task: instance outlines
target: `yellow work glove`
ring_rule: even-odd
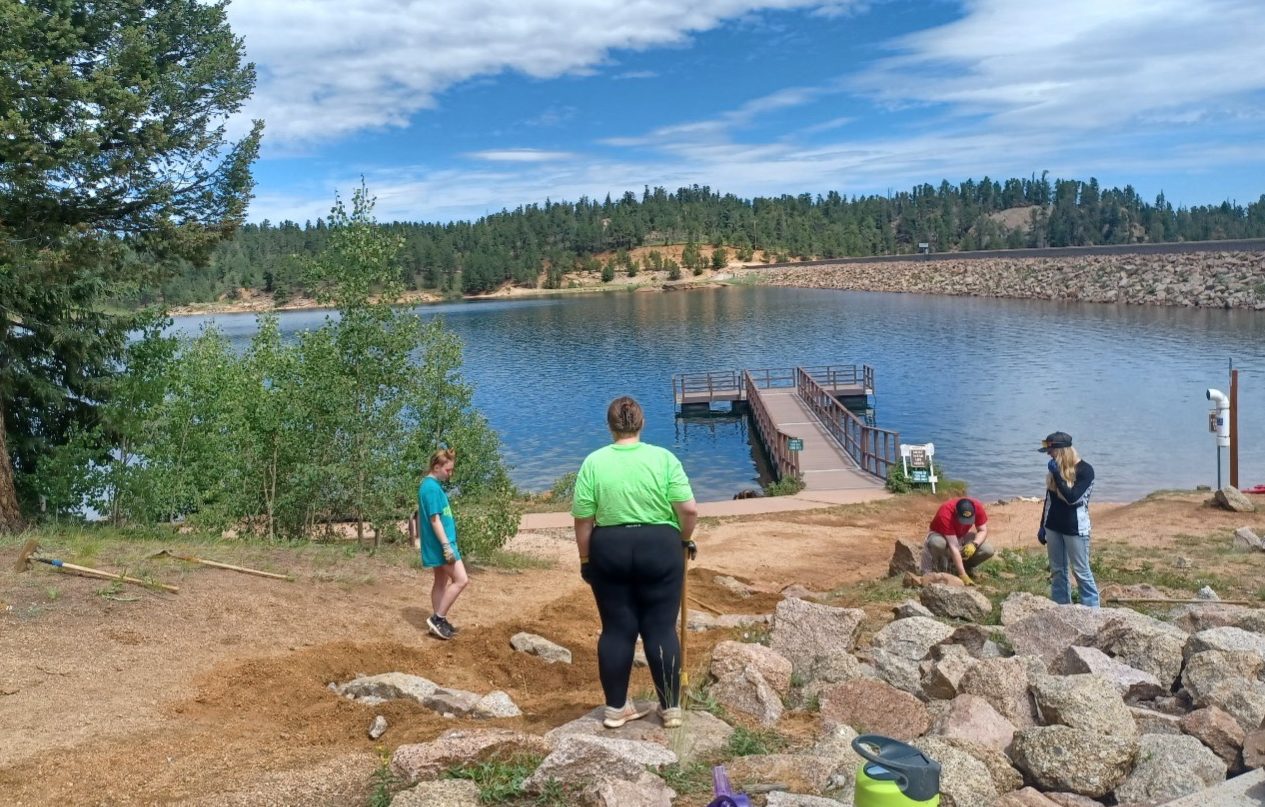
[[[976,584],[969,575],[965,574],[960,574],[959,578],[965,586],[970,587],[974,586]]]
[[[969,560],[975,553],[977,548],[975,543],[969,542],[962,546],[961,553],[963,560]]]

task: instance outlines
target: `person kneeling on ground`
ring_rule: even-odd
[[[986,543],[988,517],[982,503],[973,498],[963,497],[944,502],[937,511],[930,525],[930,531],[926,538],[922,555],[921,573],[942,572],[956,573],[963,583],[969,586],[975,584],[969,572],[995,555],[993,547]]]

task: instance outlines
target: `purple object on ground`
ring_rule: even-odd
[[[726,771],[723,765],[713,767],[713,778],[715,798],[707,807],[752,807],[749,797],[744,794],[735,794],[732,790]]]

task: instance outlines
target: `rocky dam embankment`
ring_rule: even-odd
[[[967,258],[784,267],[761,274],[766,283],[782,286],[876,291],[1198,307],[1265,309],[1265,251],[1167,254],[1129,254],[1012,258]]]

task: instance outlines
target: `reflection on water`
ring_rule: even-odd
[[[877,424],[900,431],[905,442],[934,442],[949,475],[970,480],[973,492],[985,497],[1040,494],[1045,458],[1034,451],[1045,433],[1067,430],[1098,473],[1098,499],[1125,500],[1159,488],[1216,484],[1216,447],[1206,428],[1206,387],[1227,388],[1227,358],[1241,368],[1240,410],[1241,484],[1265,482],[1265,313],[751,287],[672,293],[622,293],[419,307],[422,316],[441,316],[465,341],[466,376],[476,385],[476,403],[502,435],[517,485],[541,490],[609,439],[604,424],[605,405],[616,395],[631,394],[644,404],[648,421],[644,439],[671,448],[680,456],[701,500],[726,498],[755,485],[759,475],[743,418],[676,419],[670,379],[675,372],[865,362],[876,367]],[[216,315],[214,319],[232,339],[244,341],[255,331],[254,315]],[[279,319],[284,333],[320,326],[327,312],[287,312]],[[182,317],[176,327],[193,333],[209,317]]]

